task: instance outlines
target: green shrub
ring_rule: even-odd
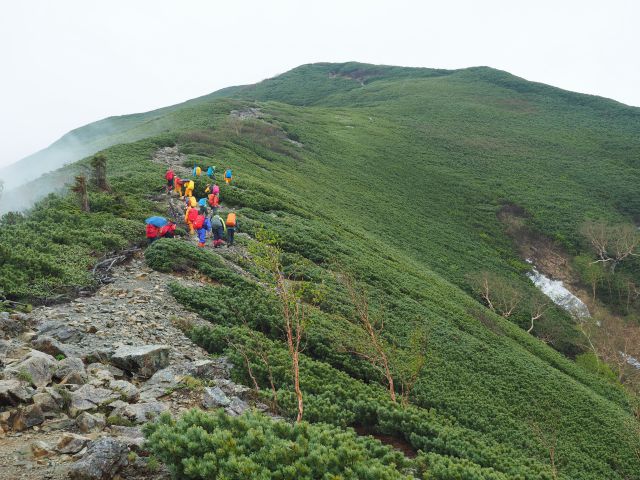
[[[256,413],[247,413],[239,417],[231,417],[220,411],[213,413],[191,410],[176,421],[165,415],[158,422],[146,424],[147,448],[167,466],[176,478],[189,479],[225,478],[231,480],[286,478],[294,479],[322,479],[337,478],[358,480],[363,479],[407,479],[412,477],[403,472],[409,464],[402,455],[370,438],[359,437],[354,433],[326,425],[302,423],[292,425],[283,421],[275,421]]]

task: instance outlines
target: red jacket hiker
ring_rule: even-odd
[[[175,177],[174,173],[172,169],[170,169],[166,172],[165,177],[167,181],[167,192],[170,192],[174,187],[174,177]]]
[[[147,223],[146,228],[146,236],[148,240],[149,244],[156,240],[158,238],[160,230],[159,228],[153,225]]]
[[[159,236],[165,238],[173,238],[175,234],[176,224],[172,222],[170,222],[170,223],[164,226],[159,229]]]

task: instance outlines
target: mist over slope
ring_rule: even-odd
[[[528,269],[497,216],[507,206],[517,205],[527,226],[576,254],[585,252],[579,231],[583,219],[600,216],[627,221],[640,215],[640,120],[639,109],[526,81],[485,67],[453,71],[375,66],[351,63],[306,65],[256,85],[233,88],[171,108],[115,134],[130,140],[105,149],[113,195],[91,191],[92,214],[81,213],[73,197],[47,199],[28,217],[7,223],[0,234],[0,258],[9,275],[0,276],[0,286],[7,296],[38,302],[92,284],[88,269],[99,254],[142,240],[142,222],[150,213],[167,214],[163,185],[165,166],[151,160],[160,148],[174,146],[187,157],[183,169],[196,162],[234,168],[234,187],[223,186],[222,203],[237,210],[244,231],[254,238],[261,225],[280,235],[287,262],[303,264],[301,278],[329,291],[313,314],[304,361],[303,386],[308,403],[308,418],[344,427],[372,425],[381,433],[395,435],[430,454],[433,465],[448,465],[449,473],[463,468],[470,478],[552,478],[547,441],[552,437],[560,463],[558,478],[640,479],[636,464],[630,400],[619,386],[565,358],[580,352],[572,319],[559,309],[550,309],[547,324],[536,326],[535,334],[553,334],[551,346],[526,333],[530,318],[526,309],[505,319],[489,310],[475,298],[467,276],[484,270],[499,274],[531,299],[538,293],[524,274]],[[181,244],[161,242],[153,247],[157,268],[173,268],[167,258],[192,267],[214,282],[201,290],[175,289],[174,295],[184,306],[204,313],[217,330],[199,334],[199,341],[218,354],[224,349],[215,340],[238,334],[237,342],[245,341],[249,326],[274,353],[274,362],[283,358],[269,296],[227,272],[214,253],[208,256]],[[348,297],[334,279],[341,269],[351,271],[371,296],[372,308],[385,316],[385,338],[399,355],[413,355],[413,338],[426,338],[426,365],[411,396],[411,409],[402,410],[390,405],[376,371],[348,353],[356,336]],[[287,415],[292,391],[284,378],[277,386]],[[84,160],[55,174],[67,178],[87,164]],[[626,274],[638,279],[638,262],[630,262]],[[76,258],[74,265],[60,264],[59,258]],[[535,436],[542,429],[549,437]]]

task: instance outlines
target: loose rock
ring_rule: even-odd
[[[96,387],[87,384],[82,386],[76,391],[71,393],[71,411],[72,415],[81,411],[90,410],[94,409],[102,405],[115,400],[119,398],[119,394],[108,389]]]
[[[123,417],[135,422],[136,423],[143,423],[152,420],[162,413],[168,410],[168,406],[162,402],[152,401],[153,402],[148,402],[136,404],[129,404],[118,408],[113,411],[113,415]]]
[[[150,377],[157,371],[168,366],[170,347],[166,345],[146,345],[142,346],[123,346],[117,349],[110,361],[116,366],[130,372],[135,373],[143,377]]]
[[[93,431],[100,431],[104,428],[106,424],[104,416],[100,414],[91,414],[87,412],[82,412],[76,419],[76,423],[80,431],[84,433],[89,433]]]
[[[93,442],[89,447],[85,456],[77,462],[70,468],[69,475],[72,480],[104,480],[111,479],[118,471],[122,467],[127,464],[127,447],[121,442],[109,437],[105,437]]]
[[[20,403],[26,403],[33,397],[34,393],[33,389],[22,382],[14,379],[10,379],[8,380],[0,380],[0,406],[16,406]]]
[[[87,437],[65,432],[62,435],[56,446],[56,450],[60,453],[67,454],[72,454],[76,453],[80,451],[89,443],[90,439]]]
[[[227,396],[220,388],[221,387],[208,387],[204,389],[203,399],[202,403],[205,408],[212,408],[225,407],[230,405],[231,401]]]

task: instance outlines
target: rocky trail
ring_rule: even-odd
[[[129,262],[112,268],[110,283],[100,288],[92,296],[80,297],[69,303],[35,308],[31,313],[0,313],[0,479],[155,479],[168,478],[168,471],[148,464],[148,455],[143,448],[142,425],[165,411],[175,416],[191,408],[222,408],[236,416],[252,406],[266,411],[266,406],[255,402],[251,390],[230,380],[231,366],[224,357],[212,358],[182,333],[191,326],[209,323],[178,304],[169,291],[170,281],[196,288],[204,284],[197,276],[163,274],[146,267],[140,251]],[[252,276],[232,260],[247,254],[241,245],[215,250],[233,270],[248,277]],[[155,158],[183,172],[183,159],[176,149],[161,149]],[[196,242],[188,236],[185,241]]]

